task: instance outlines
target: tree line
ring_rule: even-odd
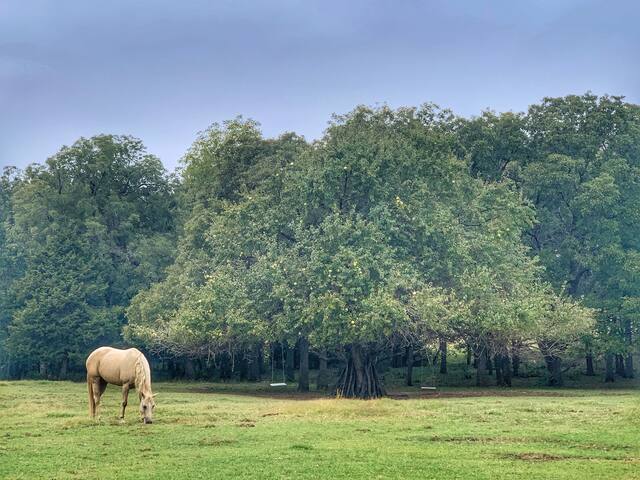
[[[495,371],[498,384],[507,385],[522,353],[536,351],[545,361],[550,385],[562,385],[565,368],[580,358],[587,374],[594,375],[594,359],[604,359],[606,381],[634,376],[640,294],[640,108],[619,97],[587,95],[545,99],[522,113],[485,112],[468,120],[429,103],[418,108],[358,107],[346,115],[334,116],[321,140],[309,142],[294,133],[264,139],[256,122],[237,118],[201,132],[171,175],[138,139],[103,134],[63,148],[43,165],[5,169],[0,184],[0,374],[8,378],[32,374],[64,377],[69,369],[80,368],[87,353],[98,345],[136,344],[171,361],[214,363],[223,378],[238,363],[248,378],[259,378],[265,357],[284,364],[290,378],[295,354],[300,389],[307,390],[310,351],[322,372],[331,360],[341,367],[338,379],[322,381],[341,396],[371,398],[386,393],[379,369],[381,359],[403,350],[410,369],[416,358],[438,352],[446,360],[447,344],[473,355],[478,384],[487,383],[489,367]]]

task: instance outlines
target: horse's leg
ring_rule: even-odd
[[[124,420],[125,413],[125,409],[127,405],[129,389],[130,387],[128,383],[124,383],[122,387],[122,404],[121,419]]]

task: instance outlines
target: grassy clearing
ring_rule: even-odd
[[[508,391],[502,390],[444,390],[443,396],[369,401],[338,400],[313,396],[295,397],[287,391],[270,392],[266,386],[195,383],[155,383],[155,391],[159,392],[155,424],[145,426],[138,420],[135,402],[131,402],[125,424],[118,423],[119,389],[110,385],[105,395],[101,423],[87,419],[86,385],[67,382],[26,381],[22,382],[0,382],[0,478],[14,479],[57,478],[131,479],[226,478],[349,478],[500,479],[504,478],[605,479],[640,478],[640,392],[636,390],[595,391],[561,390]]]

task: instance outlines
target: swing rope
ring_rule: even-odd
[[[271,363],[271,383],[274,383],[274,348],[272,343],[271,345]]]
[[[438,388],[435,386],[426,386],[424,382],[425,373],[427,360],[429,357],[429,352],[426,347],[425,350],[422,361],[423,367],[421,374],[421,378],[420,385],[421,390],[435,390]],[[435,361],[435,355],[433,358],[433,362],[428,362],[431,364],[432,380],[435,380],[435,371],[434,367]],[[435,383],[435,381],[431,383]]]
[[[282,382],[275,382],[274,372],[275,354],[275,349],[273,345],[271,347],[271,369],[272,377],[270,385],[272,387],[277,387],[286,386],[285,367],[284,350],[281,342],[280,345],[281,354],[282,374]]]

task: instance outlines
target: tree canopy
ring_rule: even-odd
[[[256,365],[266,345],[298,345],[301,367],[310,350],[326,360],[327,352],[343,361],[335,389],[339,395],[368,398],[385,394],[379,370],[380,360],[399,347],[424,355],[448,342],[468,350],[475,357],[479,383],[485,382],[489,361],[502,375],[498,381],[509,385],[507,365],[524,351],[540,351],[552,384],[562,384],[563,359],[604,355],[610,371],[615,360],[627,376],[632,376],[639,308],[640,108],[617,97],[586,95],[545,99],[524,113],[486,113],[466,119],[428,103],[418,108],[358,107],[344,115],[334,116],[322,138],[311,142],[293,133],[264,139],[257,122],[240,117],[203,130],[183,157],[181,169],[172,177],[137,138],[101,135],[64,147],[43,165],[33,164],[23,172],[7,168],[0,180],[0,361],[7,368],[67,369],[99,344],[133,343],[169,357],[195,359],[244,358]]]
[[[162,279],[164,268],[171,262],[173,241],[172,186],[158,158],[147,154],[141,142],[133,138],[104,135],[80,140],[70,147],[66,147],[48,160],[45,166],[35,165],[29,167],[12,183],[10,205],[6,203],[8,215],[4,222],[6,247],[20,267],[20,275],[9,275],[8,300],[3,305],[3,313],[11,318],[6,326],[8,350],[17,361],[28,362],[37,358],[44,374],[49,365],[60,364],[64,370],[69,360],[83,360],[88,348],[107,343],[121,343],[120,332],[125,322],[124,309],[138,290]]]
[[[194,355],[245,347],[261,339],[309,342],[312,348],[343,351],[348,364],[338,391],[343,395],[369,397],[384,392],[375,371],[376,357],[392,342],[420,344],[445,335],[468,342],[480,353],[487,349],[506,351],[514,339],[534,339],[538,320],[556,315],[553,307],[559,300],[542,279],[542,270],[520,240],[524,231],[534,225],[534,209],[507,183],[489,183],[468,175],[468,164],[454,155],[446,113],[428,105],[420,109],[361,108],[335,119],[322,140],[309,145],[292,136],[259,143],[260,136],[253,122],[232,122],[200,139],[186,157],[185,188],[198,201],[184,225],[198,225],[196,232],[188,228],[180,243],[178,264],[163,283],[137,296],[129,310],[129,333],[159,347]],[[209,186],[222,184],[218,176],[227,176],[226,184],[244,185],[235,196]],[[571,321],[588,329],[589,313],[576,306]],[[169,290],[183,293],[172,296],[171,310],[159,306],[159,297]],[[206,185],[189,181],[201,170],[211,172]],[[236,170],[228,170],[229,157],[236,158]],[[527,298],[529,291],[539,288],[538,296]],[[240,180],[253,177],[253,183]]]

